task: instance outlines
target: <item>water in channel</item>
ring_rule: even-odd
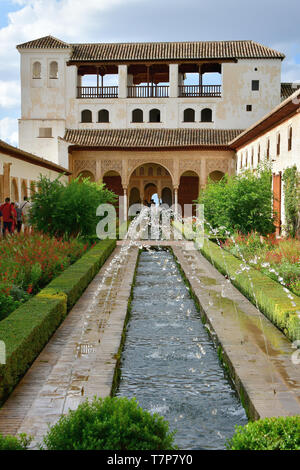
[[[226,439],[232,436],[236,424],[247,424],[247,419],[243,408],[225,376],[218,360],[217,352],[202,323],[201,319],[185,285],[171,251],[142,251],[140,256],[133,295],[131,316],[127,328],[127,335],[122,355],[120,384],[116,396],[136,397],[141,406],[151,412],[157,412],[169,421],[171,430],[178,429],[174,440],[180,449],[224,449]]]

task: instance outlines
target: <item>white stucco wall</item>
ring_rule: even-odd
[[[170,79],[169,98],[127,98],[127,86],[130,81],[126,65],[119,66],[119,98],[111,99],[76,99],[78,79],[76,66],[66,66],[71,50],[21,50],[21,63],[22,113],[19,126],[19,144],[22,149],[35,153],[58,163],[63,164],[59,157],[59,151],[56,142],[58,137],[63,137],[65,128],[78,129],[146,128],[204,128],[227,129],[236,128],[244,130],[280,103],[281,59],[262,59],[240,60],[236,63],[222,63],[222,96],[218,98],[177,98],[179,77],[177,64],[170,64]],[[209,123],[200,122],[201,110],[208,107],[213,110],[213,122]],[[183,110],[190,107],[195,110],[195,123],[183,123]],[[149,123],[149,110],[157,107],[161,112],[161,123]],[[144,123],[132,123],[132,111],[136,108],[142,109],[144,114]],[[42,70],[41,79],[32,79],[32,65],[37,60],[41,62]],[[97,114],[100,109],[108,109],[110,123],[97,123]],[[52,60],[58,61],[58,79],[49,79],[49,67]],[[85,109],[90,109],[93,114],[93,123],[81,123],[81,111]],[[38,137],[40,127],[52,127],[53,140]],[[260,80],[260,91],[252,91],[251,86],[252,80]],[[246,112],[246,104],[252,105],[252,112]]]

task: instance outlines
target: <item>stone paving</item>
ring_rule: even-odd
[[[292,357],[294,350],[290,341],[262,314],[196,250],[185,250],[175,245],[173,250],[207,318],[208,326],[217,336],[217,341],[222,347],[229,361],[236,388],[243,394],[251,416],[255,418],[261,418],[273,416],[300,415],[300,365],[293,364]]]
[[[87,398],[91,399],[95,395],[104,397],[110,394],[121,336],[127,311],[127,307],[138,254],[138,248],[131,248],[123,264],[114,270],[104,279],[105,271],[114,257],[119,255],[121,248],[117,247],[113,253],[41,353],[15,389],[0,411],[0,433],[7,434],[19,434],[23,432],[34,437],[32,448],[40,441],[48,428],[48,424],[53,424],[70,409],[76,409],[79,403]]]
[[[127,307],[138,254],[138,248],[129,248],[127,257],[120,267],[116,262],[109,274],[105,274],[115,256],[120,256],[121,248],[121,242],[87,289],[0,410],[0,434],[18,434],[22,432],[34,436],[32,448],[36,448],[50,424],[55,423],[59,417],[70,409],[75,409],[82,401],[95,395],[104,397],[110,394]],[[252,417],[259,417],[300,414],[300,366],[292,363],[291,356],[294,351],[285,336],[275,327],[197,251],[191,242],[179,241],[160,242],[144,241],[145,245],[167,245],[171,246],[207,318],[207,327],[215,333],[228,359],[237,389],[242,392]]]

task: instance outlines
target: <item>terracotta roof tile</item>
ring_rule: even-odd
[[[214,129],[117,129],[107,130],[67,129],[63,140],[71,144],[80,146],[93,147],[133,148],[156,148],[189,147],[214,146],[227,146],[228,142],[232,140],[240,134],[243,130],[232,129],[228,130]]]
[[[288,83],[281,83],[281,100],[283,101],[290,97],[296,90],[300,88],[300,84]]]
[[[19,49],[29,49],[33,48],[44,49],[63,49],[70,48],[70,45],[50,35],[44,37],[17,45],[18,50]]]
[[[51,36],[41,38],[24,43],[17,46],[18,49],[43,48],[72,48],[72,52],[70,60],[77,61],[128,61],[167,60],[188,59],[192,60],[207,59],[234,59],[265,58],[284,59],[284,55],[273,49],[250,40],[230,41],[165,42],[137,43],[104,43],[68,44],[58,39]]]

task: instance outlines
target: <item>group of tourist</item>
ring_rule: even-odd
[[[2,229],[2,234],[4,238],[8,232],[9,234],[20,233],[22,230],[22,226],[24,226],[24,233],[29,233],[30,229],[29,218],[30,203],[26,195],[23,201],[19,203],[11,202],[9,197],[5,198],[5,202],[0,205],[0,226]]]

